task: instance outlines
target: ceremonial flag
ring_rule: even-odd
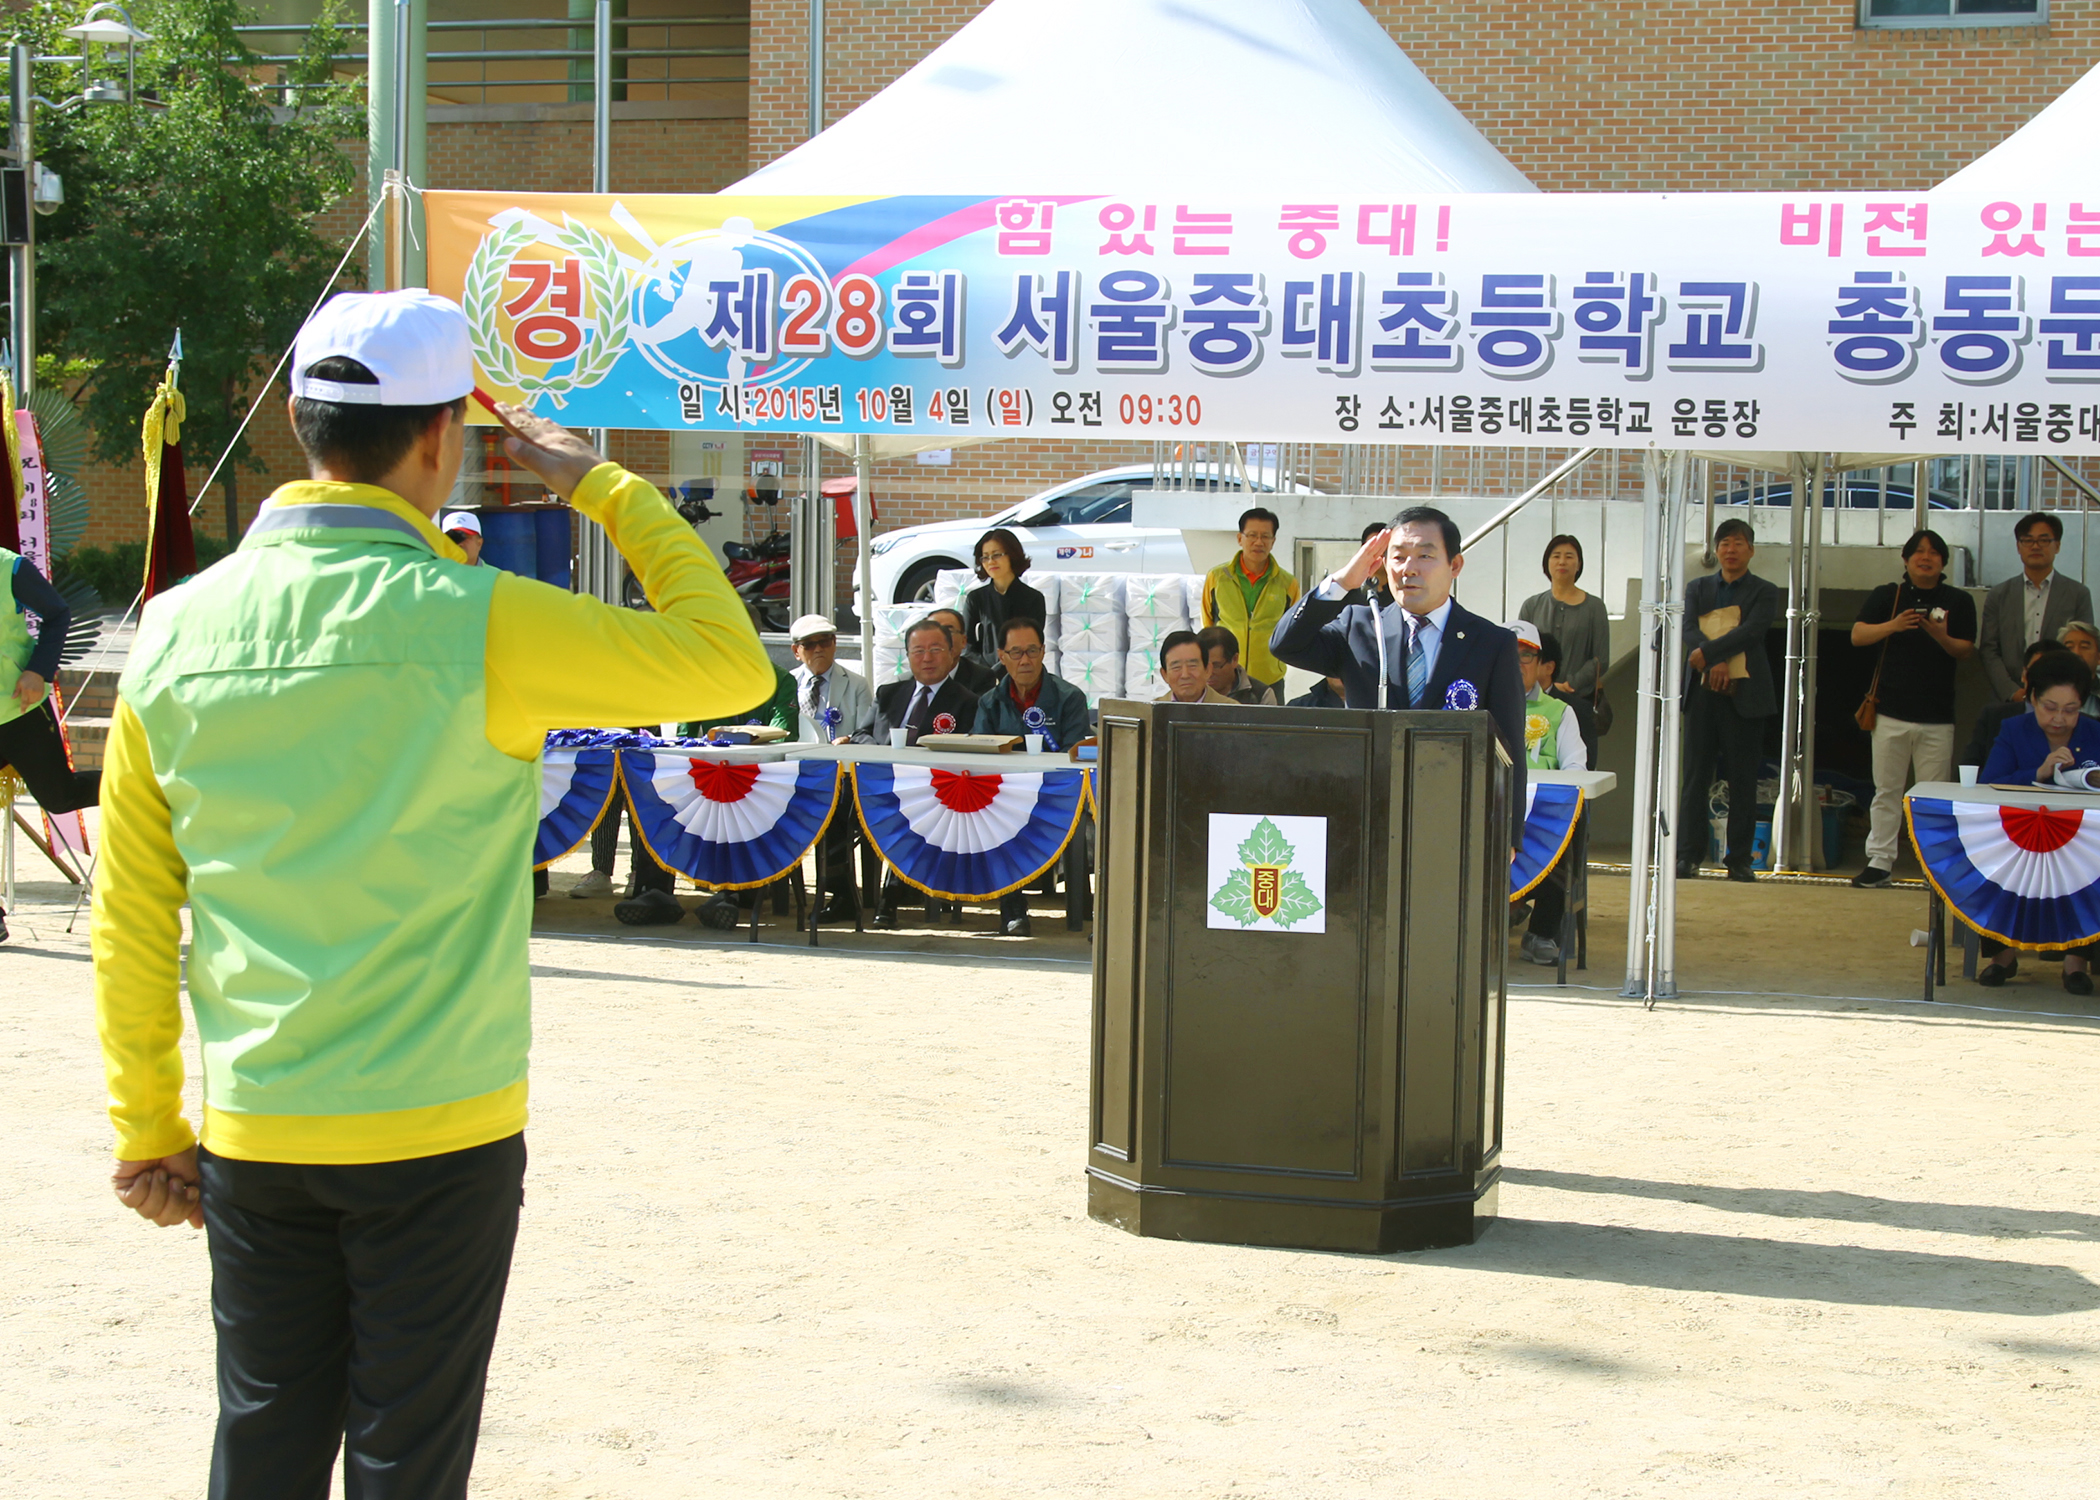
[[[197,568],[179,429],[187,411],[179,388],[180,340],[179,330],[165,377],[157,389],[143,423],[142,442],[149,513],[149,535],[141,603],[194,574]]]

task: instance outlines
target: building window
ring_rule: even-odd
[[[1859,24],[1865,28],[1919,28],[2023,26],[2046,24],[2048,0],[1859,0]]]

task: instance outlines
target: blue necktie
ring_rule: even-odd
[[[1410,628],[1410,642],[1407,662],[1406,679],[1409,707],[1419,707],[1428,685],[1429,666],[1423,637],[1429,624],[1428,618],[1411,614],[1406,617]]]

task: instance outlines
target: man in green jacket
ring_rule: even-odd
[[[1231,561],[1210,570],[1205,579],[1201,605],[1202,626],[1228,628],[1238,643],[1240,662],[1254,683],[1274,690],[1273,702],[1281,702],[1286,666],[1269,651],[1269,642],[1277,624],[1302,592],[1297,580],[1272,558],[1280,524],[1274,512],[1257,506],[1241,514],[1237,539],[1240,549]]]
[[[217,1500],[326,1500],[339,1447],[348,1495],[406,1500],[464,1497],[522,1199],[530,1029],[530,859],[548,728],[705,718],[764,700],[776,678],[743,608],[708,549],[656,490],[552,423],[504,406],[508,454],[609,532],[655,609],[627,611],[466,559],[431,523],[459,473],[472,364],[467,320],[449,300],[414,291],[337,296],[300,331],[291,363],[291,420],[314,477],[273,494],[232,555],[147,605],[122,679],[106,754],[92,942],[119,1201],[153,1222],[208,1230],[220,1408],[209,1493]],[[203,1063],[201,1133],[182,1115],[182,910],[192,913],[186,977]]]

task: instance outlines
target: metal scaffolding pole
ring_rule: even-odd
[[[593,193],[601,194],[609,193],[609,164],[611,137],[610,110],[612,87],[612,0],[596,0],[594,11],[592,96],[593,100]]]
[[[1796,804],[1795,777],[1798,766],[1802,629],[1803,625],[1808,471],[1805,456],[1796,454],[1790,466],[1792,502],[1790,524],[1784,673],[1781,697],[1781,738],[1778,787],[1771,827],[1771,861],[1774,871],[1791,869],[1795,843],[1790,837]]]
[[[864,434],[855,438],[855,464],[856,480],[854,505],[858,547],[859,614],[863,675],[872,690],[876,682],[873,655],[874,624],[873,615],[878,604],[872,590],[872,499],[872,458],[869,438]]]
[[[1658,686],[1660,679],[1660,618],[1656,585],[1660,562],[1664,500],[1660,456],[1652,450],[1643,455],[1644,498],[1638,675],[1626,977],[1622,995],[1645,999],[1652,967],[1651,941],[1655,928],[1652,906],[1658,875],[1653,863],[1656,844]],[[1662,881],[1675,878],[1672,869],[1660,872]]]
[[[27,214],[27,243],[10,247],[9,260],[10,323],[9,336],[14,365],[15,386],[19,397],[26,398],[34,388],[36,344],[35,212]],[[15,165],[24,171],[32,191],[35,178],[33,48],[19,44],[11,50],[10,143]],[[9,859],[12,849],[10,830]]]
[[[1820,557],[1824,524],[1822,500],[1827,457],[1817,453],[1810,468],[1810,492],[1815,502],[1809,513],[1809,530],[1804,555],[1804,604],[1802,624],[1802,655],[1797,712],[1799,780],[1795,835],[1796,867],[1807,872],[1827,866],[1821,839],[1821,806],[1815,780],[1816,750],[1816,718],[1820,641]]]
[[[1660,646],[1658,653],[1656,788],[1656,834],[1653,960],[1646,989],[1646,1003],[1677,996],[1674,965],[1677,870],[1682,838],[1702,839],[1705,830],[1680,828],[1681,738],[1683,671],[1685,662],[1683,601],[1690,462],[1687,452],[1673,451],[1661,455],[1663,508],[1656,604]]]

